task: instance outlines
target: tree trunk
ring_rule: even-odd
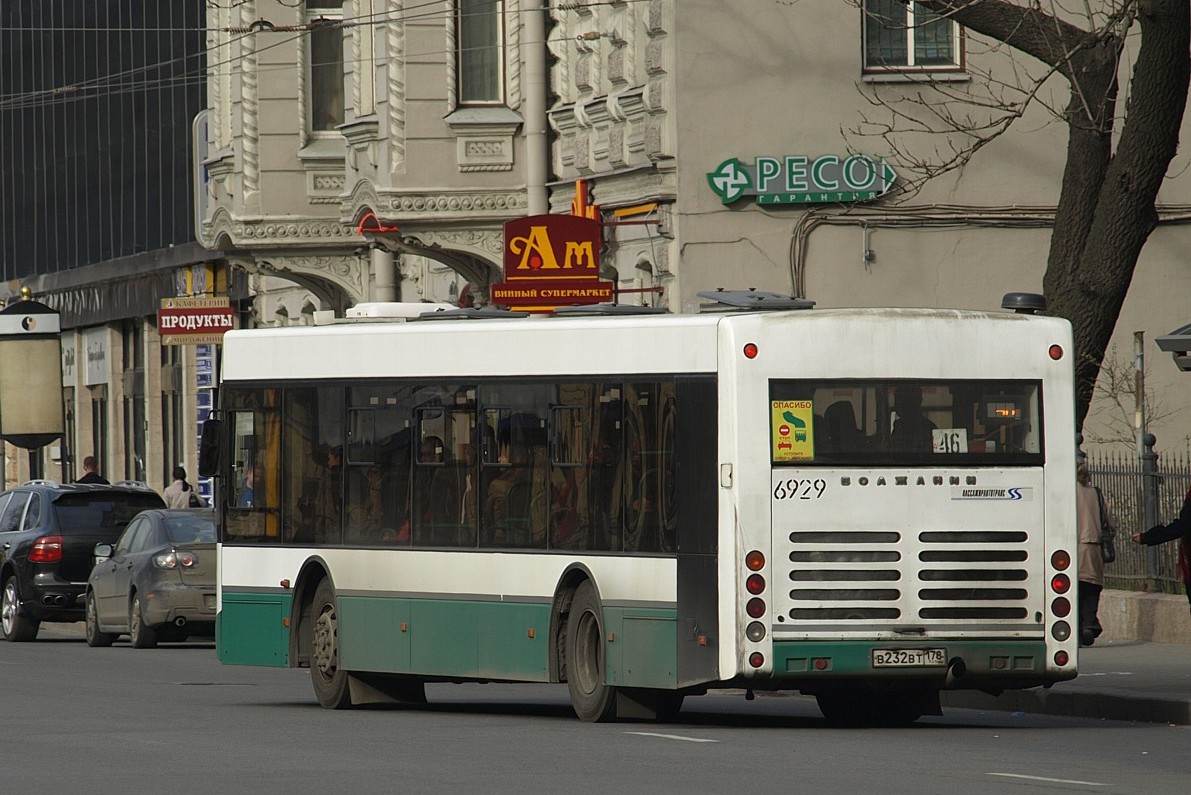
[[[1191,75],[1191,4],[1186,0],[1138,0],[1135,5],[1141,41],[1129,81],[1129,101],[1115,154],[1111,150],[1118,89],[1118,55],[1122,50],[1125,32],[1083,31],[1037,8],[1000,0],[919,0],[919,4],[946,15],[970,30],[1009,45],[1055,68],[1072,86],[1066,117],[1069,130],[1067,157],[1044,282],[1050,313],[1067,318],[1074,325],[1077,390],[1076,426],[1082,428],[1105,351],[1112,336],[1142,248],[1157,222],[1156,196],[1176,151]]]
[[[1191,73],[1191,5],[1185,0],[1157,0],[1140,5],[1141,44],[1132,72],[1128,105],[1117,148],[1105,171],[1083,243],[1080,263],[1065,261],[1059,226],[1063,212],[1078,212],[1081,208],[1070,208],[1066,180],[1062,191],[1044,286],[1051,313],[1069,319],[1076,331],[1077,427],[1082,428],[1103,357],[1113,333],[1142,248],[1157,223],[1156,196],[1177,149]],[[1068,145],[1068,170],[1077,165],[1081,150]]]

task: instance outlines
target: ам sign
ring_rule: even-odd
[[[814,158],[802,155],[758,156],[754,164],[748,165],[735,158],[724,161],[717,169],[707,175],[711,187],[726,206],[745,196],[751,196],[759,205],[856,202],[876,199],[888,191],[897,179],[897,173],[882,159],[858,154],[845,157],[826,155]]]
[[[234,314],[228,298],[163,298],[158,313],[158,328],[162,345],[207,344],[219,344],[225,332],[234,328]]]
[[[569,215],[540,215],[511,220],[504,225],[504,281],[491,286],[490,291],[492,303],[524,311],[548,312],[560,306],[609,302],[614,298],[614,284],[599,279],[599,258],[602,244],[601,225],[597,220]]]

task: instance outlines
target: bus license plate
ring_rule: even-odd
[[[946,665],[946,653],[944,649],[872,649],[872,664],[874,668],[893,667],[942,667]]]

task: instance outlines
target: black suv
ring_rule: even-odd
[[[41,622],[75,622],[84,620],[84,594],[93,563],[93,549],[99,543],[114,544],[132,518],[142,510],[166,507],[162,497],[143,484],[119,483],[113,485],[65,484],[38,479],[0,493],[0,632],[7,641],[26,641],[35,639]]]

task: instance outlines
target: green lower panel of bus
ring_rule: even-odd
[[[290,614],[292,598],[289,594],[223,593],[221,612],[217,615],[216,630],[217,655],[222,663],[262,666],[288,667],[288,629],[284,623]]]
[[[338,598],[340,662],[348,670],[465,678],[539,682],[549,681],[550,603],[503,602],[352,596]],[[676,611],[669,609],[615,608],[605,608],[607,682],[621,686],[667,688],[676,685]],[[290,596],[224,592],[217,624],[217,652],[222,663],[283,667],[288,665],[289,630],[282,623],[290,614]]]
[[[677,683],[676,611],[671,609],[607,608],[604,610],[606,639],[605,652],[606,678],[608,683],[619,686],[649,688],[674,688]]]
[[[949,662],[958,659],[963,661],[966,676],[983,680],[1000,679],[1007,681],[1038,678],[1046,673],[1047,649],[1044,641],[965,641],[949,640],[902,642],[893,641],[885,643],[865,640],[824,642],[806,641],[775,642],[773,649],[774,676],[779,678],[796,677],[803,679],[859,676],[870,677],[877,673],[892,676],[920,677],[934,673],[941,677],[946,674],[946,666],[925,665],[931,655],[913,655],[915,650],[942,650],[941,658]],[[891,650],[908,654],[875,653]]]

